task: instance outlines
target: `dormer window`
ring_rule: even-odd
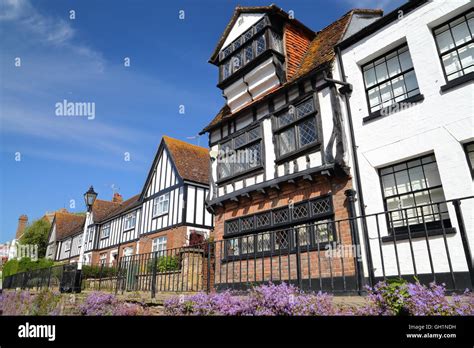
[[[265,16],[252,27],[223,49],[219,54],[220,68],[220,82],[224,81],[234,73],[257,57],[268,49],[272,49],[282,54],[283,54],[283,48],[282,35],[276,32],[271,28],[269,19]]]

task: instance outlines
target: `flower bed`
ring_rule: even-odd
[[[445,286],[432,284],[428,287],[420,284],[411,284],[401,281],[397,282],[380,282],[373,288],[369,288],[366,302],[363,306],[336,305],[330,295],[323,293],[303,293],[295,287],[284,283],[277,285],[273,284],[258,286],[249,291],[246,296],[239,296],[229,292],[206,294],[202,293],[188,296],[175,296],[165,302],[165,313],[169,315],[214,315],[233,316],[237,315],[268,316],[288,315],[293,316],[354,315],[474,315],[474,303],[472,295],[468,293],[458,296],[446,297]]]
[[[28,291],[7,291],[0,295],[0,312],[4,315],[72,315],[95,316],[126,316],[147,315],[148,311],[146,307],[141,304],[127,302],[118,298],[112,294],[97,292],[93,292],[84,297],[72,295],[66,295],[51,291],[43,291],[33,294]]]

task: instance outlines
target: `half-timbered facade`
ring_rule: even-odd
[[[209,194],[209,155],[207,149],[165,136],[160,144],[141,193],[123,202],[120,195],[116,193],[111,201],[97,199],[94,203],[88,222],[83,215],[57,213],[51,228],[47,256],[59,261],[77,262],[80,252],[80,248],[84,245],[84,256],[83,263],[114,265],[120,257],[180,247],[188,244],[190,234],[194,232],[208,238],[213,227],[213,215],[206,210],[206,198]],[[87,227],[84,237],[84,223]],[[62,223],[65,218],[68,223]]]
[[[227,102],[202,133],[208,132],[211,158],[211,178],[208,202],[211,211],[215,212],[215,238],[227,242],[221,260],[277,254],[280,250],[295,251],[297,236],[290,229],[300,228],[300,239],[307,239],[308,246],[314,250],[334,240],[352,241],[349,228],[341,228],[337,237],[331,227],[330,220],[348,218],[345,192],[352,188],[346,140],[346,126],[343,119],[339,93],[333,80],[334,45],[343,38],[378,18],[382,12],[369,10],[353,10],[318,32],[313,31],[277,7],[273,5],[268,7],[237,7],[209,61],[219,68],[219,86]],[[348,262],[345,266],[345,274],[354,274],[354,264]],[[319,224],[315,231],[308,224]],[[283,231],[278,234],[269,234],[268,231]]]
[[[213,226],[212,214],[207,211],[205,205],[205,200],[209,193],[209,170],[208,166],[209,160],[208,150],[179,140],[164,136],[160,145],[140,196],[143,217],[140,221],[140,239],[138,245],[140,252],[148,252],[156,250],[159,244],[162,249],[164,243],[167,248],[176,248],[186,245],[191,232],[196,232],[208,237]]]

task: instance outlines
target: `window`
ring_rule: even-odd
[[[473,177],[474,179],[474,142],[470,142],[472,143],[465,144],[464,146],[468,162],[471,172],[471,174]]]
[[[235,72],[268,49],[271,49],[282,54],[284,53],[282,35],[270,29],[265,29],[270,25],[268,18],[264,17],[259,22],[223,49],[222,50],[219,55],[220,65],[220,81],[225,80]]]
[[[316,119],[316,111],[312,97],[294,106],[292,105],[284,112],[275,117],[274,125],[274,129],[277,140],[277,146],[278,158],[298,151],[318,142]]]
[[[78,241],[77,244],[79,248],[82,247],[82,238],[83,236],[82,235],[78,237]]]
[[[408,233],[408,225],[411,232],[424,231],[425,224],[427,230],[451,227],[448,213],[446,203],[440,203],[445,201],[445,197],[434,154],[380,169],[380,176],[383,195],[386,210],[389,211],[388,217],[389,233]]]
[[[106,223],[108,224],[103,225],[101,232],[101,238],[108,238],[110,234],[110,223]]]
[[[474,71],[474,10],[470,9],[468,12],[449,21],[433,29],[438,52],[447,82],[470,73]]]
[[[88,230],[88,239],[85,240],[89,240],[87,241],[91,242],[93,241],[94,230],[94,227],[89,227]]]
[[[335,234],[334,223],[328,219],[305,224],[300,224],[290,228],[273,231],[265,232],[227,239],[225,240],[226,246],[225,251],[227,256],[243,256],[252,257],[261,254],[271,254],[276,255],[294,252],[296,249],[298,237],[299,244],[303,251],[309,249],[313,250],[318,248],[318,244],[331,242],[335,240]]]
[[[366,92],[370,113],[373,113],[381,109],[402,101],[420,93],[414,69],[407,45],[404,45],[373,61],[367,64],[362,67]]]
[[[256,214],[248,215],[226,221],[224,232],[226,246],[225,251],[227,256],[236,256],[263,253],[272,253],[277,255],[281,252],[295,252],[297,237],[301,247],[315,249],[321,243],[326,243],[335,240],[335,229],[332,221],[333,213],[332,201],[330,195],[297,203],[291,208],[287,206],[274,209]]]
[[[220,149],[218,157],[218,179],[225,179],[248,171],[261,166],[262,160],[261,128],[258,126],[244,132],[240,132],[233,136],[233,138],[220,144]]]
[[[165,214],[167,214],[169,210],[169,193],[164,194],[158,197],[153,200],[153,217],[159,216]]]
[[[100,255],[99,262],[101,266],[105,266],[107,262],[107,253],[101,253]]]
[[[135,227],[136,219],[136,212],[132,212],[124,216],[124,231],[130,230],[131,229]]]
[[[160,237],[153,239],[152,246],[152,252],[157,252],[160,254],[164,254],[166,250],[167,244],[167,237],[165,236],[161,236],[163,237]]]
[[[69,251],[71,248],[71,240],[67,240],[69,241],[65,241],[64,244],[64,249],[65,251]]]
[[[127,247],[123,249],[123,256],[127,257],[128,256],[132,256],[133,252],[133,247]]]

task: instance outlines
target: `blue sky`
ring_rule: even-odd
[[[82,195],[92,183],[102,199],[111,199],[114,187],[126,198],[140,192],[160,140],[164,134],[197,144],[206,146],[207,138],[195,136],[212,118],[225,101],[217,87],[217,68],[206,63],[236,5],[267,5],[275,1],[221,1],[199,0],[162,2],[149,0],[84,1],[60,0],[29,1],[25,0],[0,0],[0,7],[0,78],[0,243],[13,239],[19,215],[26,213],[31,221],[50,211],[64,207],[75,212],[84,210]],[[277,5],[288,11],[293,10],[296,18],[314,30],[319,30],[341,16],[351,8],[381,8],[388,12],[402,4],[404,0],[358,0],[308,1],[277,1]],[[59,117],[55,115],[55,104],[64,101],[95,103],[95,119],[89,120],[85,117]],[[123,66],[125,57],[130,57],[130,67]],[[179,114],[179,105],[185,105],[185,114]],[[184,10],[185,20],[179,19],[179,10]],[[75,10],[75,20],[69,18],[70,10]],[[21,58],[21,67],[15,67],[16,58]],[[125,153],[130,153],[130,161],[125,161]],[[75,208],[71,209],[71,200],[75,200]]]

